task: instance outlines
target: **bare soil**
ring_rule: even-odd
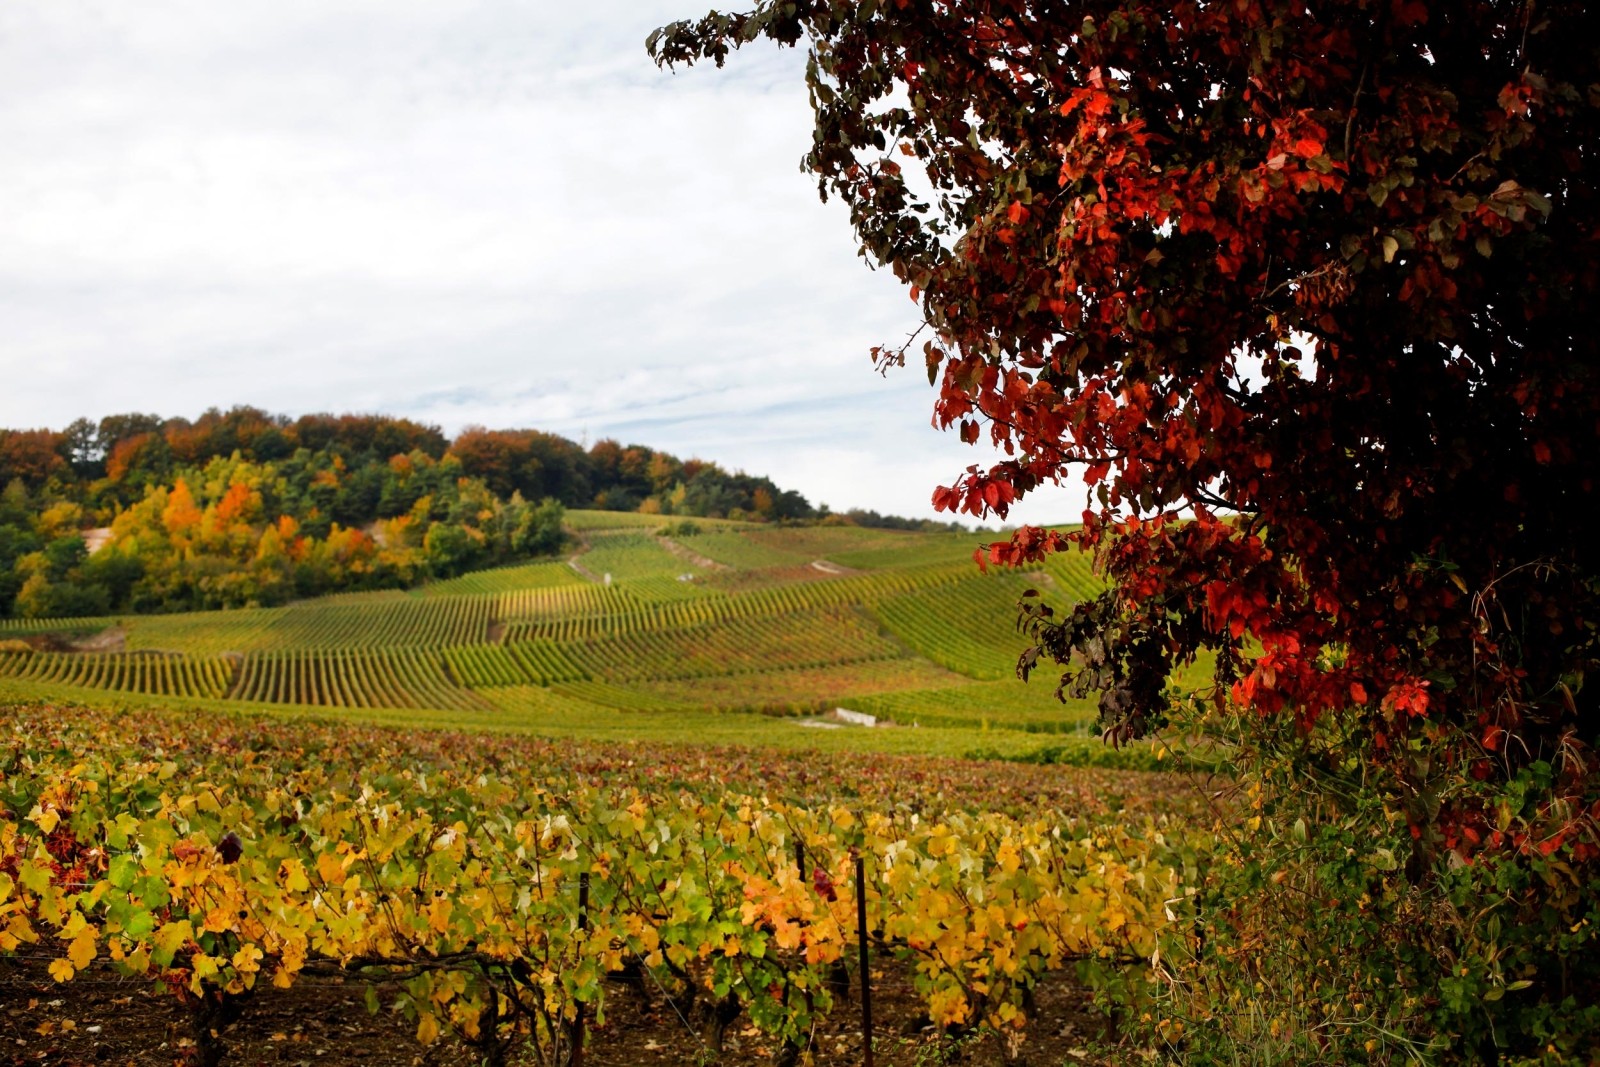
[[[6,645],[24,645],[38,652],[90,653],[101,652],[121,652],[126,650],[126,630],[121,626],[111,626],[91,634],[86,635],[63,631],[19,635],[5,639]]]
[[[56,984],[47,973],[48,953],[0,958],[0,1065],[171,1067],[198,1063],[191,1014],[171,992],[147,982],[121,977],[101,960],[66,984]],[[265,986],[245,1000],[241,1016],[222,1033],[229,1065],[284,1064],[299,1067],[466,1067],[479,1061],[473,1049],[445,1038],[426,1048],[415,1041],[413,1025],[387,1007],[374,1016],[366,1006],[366,984],[353,980],[304,977],[287,991]],[[879,1067],[1023,1063],[1035,1067],[1106,1063],[1127,1058],[1110,1044],[1107,1022],[1090,1007],[1086,993],[1062,976],[1042,986],[1020,1059],[1008,1059],[992,1034],[956,1040],[938,1035],[927,1022],[905,966],[890,960],[873,970],[874,1050]],[[586,1067],[639,1067],[643,1065],[715,1064],[719,1067],[771,1067],[780,1050],[742,1017],[728,1026],[721,1055],[711,1054],[696,1018],[682,1019],[663,996],[620,980],[607,985],[605,1026],[593,1028],[584,1059]],[[812,1037],[811,1062],[817,1067],[856,1067],[864,1060],[857,983],[852,983],[850,1003],[840,1005]],[[390,991],[379,986],[380,1000],[388,1005]],[[512,1054],[514,1065],[537,1062]]]
[[[718,571],[728,571],[736,569],[728,565],[697,553],[686,546],[665,536],[657,536],[656,541],[670,553],[689,562],[693,565],[705,570]]]

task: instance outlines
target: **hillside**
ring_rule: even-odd
[[[307,415],[294,419],[244,406],[224,412],[214,409],[194,420],[133,414],[78,420],[62,431],[0,429],[0,617],[55,618],[276,606],[333,593],[398,589],[555,552],[561,547],[564,508],[591,508],[663,516],[781,522],[822,520],[830,512],[760,476],[605,438],[587,446],[539,430],[467,428],[450,441],[438,428],[384,415]],[[876,528],[949,530],[944,524],[853,510],[845,515],[853,524]]]
[[[918,750],[1029,752],[1086,738],[1092,711],[1085,702],[1058,703],[1048,677],[1020,684],[1012,668],[1023,641],[1013,628],[1017,598],[1032,585],[1062,605],[1096,589],[1084,558],[1056,557],[1042,573],[981,573],[971,561],[975,535],[867,529],[849,526],[778,527],[729,521],[664,522],[660,517],[614,512],[567,512],[568,534],[579,547],[569,560],[548,560],[473,572],[413,589],[327,596],[273,608],[0,623],[0,689],[13,695],[192,705],[198,707],[254,707],[416,723],[481,725],[596,736],[772,737],[796,743]],[[784,718],[830,711],[840,706],[896,723],[896,730],[799,730]],[[1082,758],[1105,758],[1097,741]],[[731,719],[716,712],[757,712]]]

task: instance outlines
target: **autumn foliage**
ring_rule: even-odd
[[[1335,718],[1338,755],[1382,771],[1383,796],[1414,837],[1410,876],[1482,856],[1556,856],[1583,865],[1600,859],[1600,709],[1593,684],[1600,588],[1594,525],[1600,406],[1593,310],[1600,302],[1600,202],[1593,163],[1600,136],[1600,13],[1584,2],[1365,0],[1147,3],[1142,0],[800,0],[664,27],[648,46],[668,66],[714,59],[761,37],[806,47],[816,135],[804,164],[848,209],[865,253],[904,280],[923,311],[925,341],[874,351],[879,364],[923,363],[937,389],[935,423],[1002,449],[1002,462],[969,469],[933,495],[938,508],[988,516],[1046,485],[1087,483],[1095,501],[1078,532],[1025,529],[985,552],[985,562],[1011,564],[1077,546],[1095,551],[1112,589],[1064,616],[1030,608],[1036,644],[1021,667],[1049,658],[1067,666],[1066,687],[1100,691],[1103,726],[1116,741],[1141,736],[1162,724],[1171,669],[1203,653],[1215,654],[1218,702],[1311,732]],[[1525,821],[1497,818],[1496,782],[1530,800]]]
[[[651,43],[662,62],[715,58],[756,37],[809,41],[817,136],[805,163],[849,209],[866,252],[894,269],[921,303],[931,337],[919,351],[939,389],[934,418],[970,441],[987,437],[1011,457],[935,492],[936,506],[987,516],[1042,486],[1081,479],[1099,499],[1077,534],[1025,529],[987,554],[994,563],[1020,562],[1075,543],[1098,551],[1115,589],[1039,635],[1048,654],[1084,653],[1110,729],[1131,737],[1150,728],[1169,668],[1208,648],[1238,703],[1311,722],[1334,708],[1361,707],[1379,759],[1436,722],[1468,726],[1473,737],[1454,757],[1508,761],[1556,757],[1580,778],[1590,777],[1597,710],[1583,678],[1595,660],[1594,498],[1600,406],[1590,309],[1597,304],[1599,214],[1591,158],[1600,124],[1596,13],[1585,3],[1175,3],[898,0],[892,4],[783,3],[666,28]]]

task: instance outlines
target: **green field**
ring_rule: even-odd
[[[508,729],[602,736],[713,738],[901,750],[1025,752],[1092,733],[1090,701],[1056,701],[1049,671],[1027,685],[1016,679],[1018,597],[1032,587],[1061,609],[1099,588],[1084,558],[1055,558],[1033,572],[980,572],[971,559],[982,535],[928,534],[838,526],[782,527],[700,520],[688,528],[657,516],[583,511],[569,513],[576,546],[569,559],[541,560],[472,573],[409,591],[333,596],[277,608],[80,620],[9,620],[0,626],[0,691],[17,695],[143,702],[162,698],[199,708],[244,708],[441,724],[465,721]],[[841,707],[873,714],[893,729],[798,730],[796,719]]]

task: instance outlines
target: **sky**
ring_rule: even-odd
[[[867,356],[872,345],[903,340],[921,321],[904,288],[860,259],[842,205],[824,203],[798,165],[811,134],[801,54],[766,45],[735,56],[727,67],[663,73],[645,55],[643,38],[663,22],[703,14],[708,0],[228,0],[8,0],[0,6],[0,426],[35,427],[130,410],[193,417],[208,407],[250,404],[278,413],[375,412],[421,418],[452,434],[469,425],[535,427],[589,443],[606,436],[765,475],[818,503],[933,518],[931,493],[970,464],[994,458],[930,428],[934,395],[918,365],[880,377]],[[1082,495],[1061,489],[1012,511],[1012,521],[1068,521],[1082,510]]]

